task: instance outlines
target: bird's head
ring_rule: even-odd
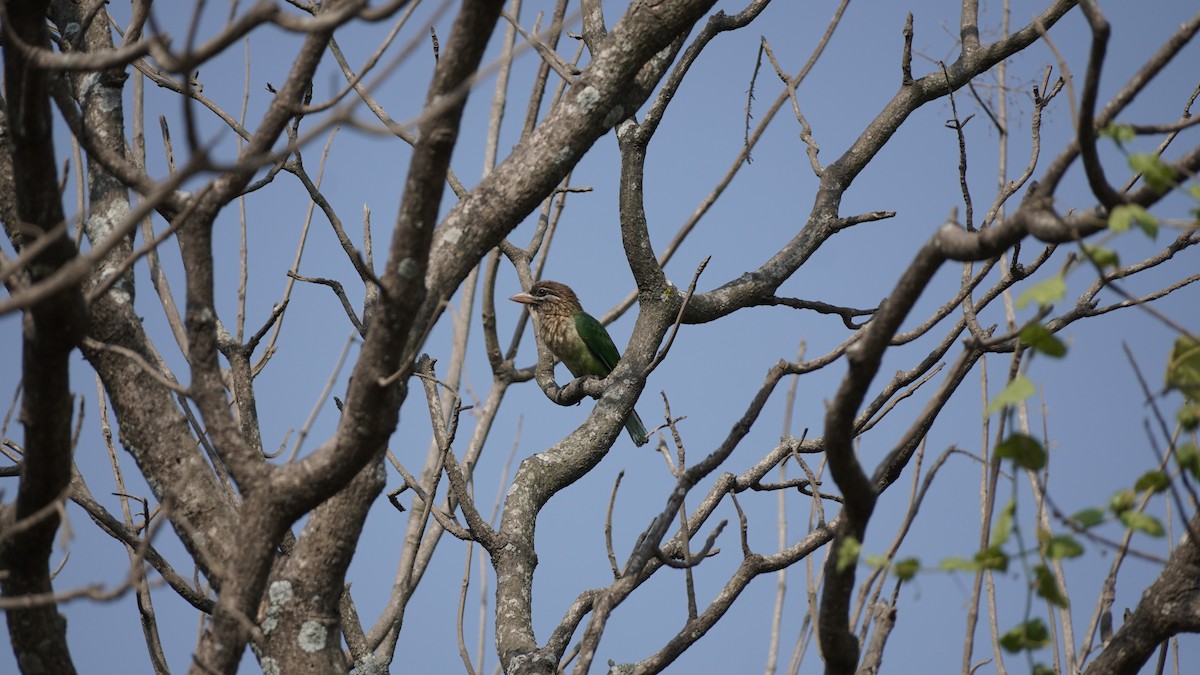
[[[511,297],[512,301],[528,305],[530,310],[544,316],[570,316],[583,310],[575,293],[568,287],[561,283],[543,280],[537,282],[530,287],[529,291],[517,294]]]

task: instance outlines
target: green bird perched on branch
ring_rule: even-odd
[[[609,375],[620,358],[620,354],[608,333],[598,320],[584,312],[576,294],[563,283],[542,280],[535,283],[529,291],[512,296],[510,300],[527,305],[538,321],[537,326],[542,341],[567,367],[575,378],[591,375],[603,378]],[[648,442],[648,433],[636,411],[631,411],[625,422],[625,427],[636,445],[641,446]]]

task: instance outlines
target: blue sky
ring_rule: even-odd
[[[1149,412],[1121,348],[1126,343],[1156,386],[1174,333],[1136,308],[1079,322],[1061,334],[1072,350],[1062,362],[1038,358],[1028,372],[1040,388],[1030,421],[1034,435],[1050,438],[1050,493],[1065,513],[1100,504],[1155,464],[1142,424]],[[905,264],[962,200],[948,101],[939,100],[917,111],[845,195],[842,214],[893,209],[897,217],[856,227],[834,237],[779,290],[780,295],[871,308],[889,293]],[[645,185],[652,243],[660,251],[731,164],[743,144],[747,87],[762,37],[791,73],[803,66],[836,4],[776,1],[750,28],[714,39],[685,81],[650,148]],[[649,427],[661,423],[665,393],[693,462],[719,446],[777,360],[794,359],[802,341],[812,359],[850,337],[839,319],[779,307],[744,310],[713,324],[683,327],[666,362],[650,377],[637,407]],[[852,3],[828,48],[797,94],[827,164],[841,154],[898,89],[904,13],[915,14],[914,71],[918,77],[955,58],[958,2]],[[616,555],[622,560],[675,485],[661,457],[621,436],[600,467],[552,500],[539,521],[534,627],[543,642],[577,593],[611,582],[603,536],[605,512],[615,476],[625,471],[613,518]],[[733,183],[668,265],[667,276],[685,288],[700,260],[713,256],[698,285],[707,291],[761,264],[804,225],[816,185],[794,117],[785,105]],[[573,172],[572,184],[593,190],[569,197],[544,276],[571,284],[591,314],[602,315],[633,288],[617,229],[618,164],[615,137],[603,137]],[[276,447],[303,425],[352,328],[327,288],[301,284],[294,290],[278,351],[257,381],[265,447]],[[377,251],[383,252],[399,201],[408,155],[401,141],[345,128],[336,137],[322,187],[353,238],[359,235],[364,204],[371,210]],[[970,577],[927,571],[899,590],[899,617],[884,662],[892,672],[959,670]],[[285,175],[246,201],[251,268],[246,330],[256,331],[282,294],[308,204],[299,182]],[[396,672],[451,672],[461,667],[455,641],[455,611],[466,551],[464,544],[447,536],[413,599],[397,652]],[[480,509],[490,513],[509,451],[516,443],[516,461],[548,447],[583,422],[591,403],[560,409],[529,382],[509,391],[475,474]],[[948,556],[972,556],[979,534],[979,464],[958,454],[941,470],[900,553],[934,566]],[[673,665],[671,672],[754,672],[765,662],[776,576],[754,581],[721,623]],[[75,663],[85,672],[150,672],[131,596],[107,603],[78,600],[65,605]],[[666,569],[615,611],[596,661],[634,662],[655,652],[686,620],[683,574]],[[1100,94],[1105,101],[1195,6],[1166,0],[1146,4],[1102,2],[1114,29]],[[349,574],[360,616],[369,625],[387,601],[406,520],[381,498],[371,514]],[[951,445],[980,454],[983,401],[1002,387],[1009,359],[992,354],[969,377],[930,433],[925,466]],[[70,557],[55,587],[120,583],[128,563],[124,551],[71,506]],[[1015,176],[1029,158],[1030,87],[1057,58],[1041,44],[1012,59],[1009,75],[1012,127],[1009,176]],[[1191,44],[1121,119],[1155,124],[1176,120],[1196,82],[1197,47]],[[79,357],[71,386],[86,399],[85,431],[75,458],[101,504],[119,510],[97,424],[95,377]],[[976,114],[965,128],[972,195],[979,215],[995,197],[997,136],[965,89],[955,96],[961,116]],[[281,83],[299,40],[268,29],[253,42],[247,120],[254,121],[270,99],[263,83]],[[423,100],[432,58],[423,44],[373,92],[396,120],[411,119]],[[791,433],[818,436],[844,367],[840,362],[799,379]],[[468,187],[481,177],[488,106],[495,78],[488,78],[473,94],[452,166]],[[323,217],[315,215],[300,274],[340,279],[359,308],[362,290]],[[1085,557],[1065,563],[1077,636],[1084,630],[1113,553],[1089,544]],[[187,669],[197,630],[196,614],[164,587],[154,598],[172,671]],[[722,552],[694,570],[701,611],[740,561],[736,512],[727,499],[715,516],[732,521],[717,543]],[[742,473],[776,444],[783,429],[786,387],[779,387],[756,426],[721,470]],[[941,378],[937,377],[861,439],[858,452],[869,472],[889,450]],[[219,311],[228,326],[236,312],[238,213],[231,207],[218,219]],[[423,400],[410,396],[390,448],[411,472],[420,469],[430,437]],[[233,112],[241,106],[244,63],[240,47],[200,69],[205,93]],[[868,555],[885,551],[908,502],[912,467],[882,498],[863,547]],[[141,264],[137,304],[150,334],[177,375],[187,373]],[[517,61],[499,149],[501,159],[518,139],[535,55],[527,52]],[[775,493],[744,493],[751,547],[765,553],[776,551]],[[1078,81],[1085,66],[1089,35],[1082,15],[1074,9],[1049,34]],[[780,660],[784,668],[807,609],[803,564],[788,571]],[[152,176],[165,171],[153,115],[168,115],[181,153],[180,103],[148,86],[148,141]],[[491,381],[476,310],[461,393],[468,404],[485,395]],[[19,377],[19,319],[0,317],[0,397],[8,401]],[[1024,617],[1026,577],[1016,564],[997,579],[1002,631]],[[1042,163],[1057,154],[1073,132],[1066,91],[1045,114]],[[1131,559],[1118,580],[1115,615],[1132,606],[1158,569]],[[908,329],[923,321],[957,286],[961,268],[947,265],[905,324]],[[501,344],[506,346],[523,309],[502,299],[520,290],[511,268],[502,266],[497,293]],[[1197,269],[1197,251],[1191,250],[1127,287],[1146,293]],[[385,24],[338,33],[351,64],[362,63],[388,29]],[[894,370],[911,368],[945,332],[934,329],[931,338],[889,351],[875,387]],[[1154,305],[1195,332],[1198,291],[1189,286]],[[1175,235],[1163,231],[1155,243],[1133,232],[1111,242],[1125,263],[1147,256]],[[1027,480],[1001,486],[1000,501],[1015,493],[1025,542],[1033,541],[1033,509]],[[1057,196],[1060,209],[1089,207],[1093,202],[1077,167]],[[474,552],[466,641],[474,655],[479,611],[480,550]],[[443,372],[452,355],[448,312],[425,345]],[[788,494],[788,544],[808,531],[809,502]],[[781,87],[765,62],[756,87],[755,122]],[[333,430],[337,410],[327,401],[303,448],[310,451]],[[233,156],[232,134],[202,112],[202,131],[219,139],[218,154]],[[341,89],[340,78],[326,63],[314,84],[314,101]],[[484,671],[496,666],[490,623],[495,584],[488,580]],[[191,574],[182,550],[164,528],[157,542],[183,574]],[[996,37],[1000,9],[989,2],[980,15],[983,40]],[[177,254],[169,243],[163,253],[177,299],[183,294]],[[1137,535],[1134,546],[1164,557],[1170,542]],[[1070,274],[1068,302],[1094,278],[1081,267]],[[632,313],[608,328],[620,347],[629,337]],[[315,175],[324,135],[303,151],[307,168]],[[1014,27],[1038,10],[1034,2],[1013,2]],[[534,344],[527,330],[516,365],[534,364]],[[124,454],[125,475],[134,493],[149,494]],[[975,661],[990,655],[983,620],[976,635]],[[1165,201],[1161,217],[1184,217],[1187,201]],[[821,672],[815,645],[810,645],[800,672]],[[1110,179],[1123,183],[1122,159],[1109,150]],[[521,12],[523,25],[553,3],[531,2]],[[461,453],[475,420],[467,411],[455,450]],[[1180,660],[1197,659],[1197,640],[1184,636]],[[510,239],[523,247],[534,229],[531,218]],[[1180,138],[1168,156],[1196,143],[1195,131]],[[212,8],[206,25],[215,30],[226,12]],[[615,22],[624,4],[606,3],[607,19]],[[712,480],[698,486],[687,503],[694,508]],[[11,653],[0,649],[0,671],[13,668]],[[981,321],[1003,322],[999,302]],[[1024,659],[1009,657],[1010,671],[1024,672]],[[344,391],[348,367],[340,373],[333,392]],[[167,27],[187,22],[183,17],[161,17]],[[1066,247],[1043,272],[1058,270]],[[448,18],[436,22],[445,45]],[[1150,511],[1166,518],[1161,498]],[[717,3],[732,14],[740,3]],[[402,481],[391,471],[387,490]],[[5,434],[21,438],[14,421]]]

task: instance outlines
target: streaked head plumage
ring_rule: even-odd
[[[566,285],[555,281],[543,280],[535,283],[531,286],[528,292],[520,293],[511,297],[512,301],[528,305],[530,309],[541,314],[570,315],[583,310],[575,293]]]

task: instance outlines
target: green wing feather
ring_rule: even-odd
[[[588,363],[590,374],[605,378],[615,367],[620,358],[620,354],[606,330],[598,320],[585,312],[580,311],[575,314],[575,329],[592,357]],[[631,411],[625,422],[626,429],[637,447],[648,443],[648,432],[636,411]]]
[[[620,354],[608,333],[599,321],[585,312],[576,312],[575,317],[575,329],[592,355],[603,369],[603,372],[596,372],[590,373],[602,377],[607,376],[616,365],[620,358]]]

